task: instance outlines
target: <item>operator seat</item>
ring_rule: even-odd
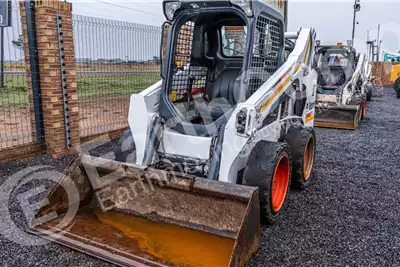
[[[197,108],[203,118],[214,121],[221,117],[234,107],[238,98],[239,90],[239,83],[236,82],[238,78],[241,70],[240,68],[226,68],[221,72],[216,80],[208,85],[206,91],[208,98],[208,103],[200,104]]]

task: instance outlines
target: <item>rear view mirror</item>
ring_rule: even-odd
[[[164,24],[162,26],[162,34],[160,52],[160,74],[162,78],[165,78],[165,65],[164,67],[165,58],[167,51],[167,50],[168,30],[171,25],[169,22],[164,22]]]

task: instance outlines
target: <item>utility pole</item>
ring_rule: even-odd
[[[370,52],[369,37],[369,30],[367,30],[367,43],[366,41],[367,47],[367,58],[369,62],[370,59]]]
[[[373,62],[375,61],[375,56],[374,58],[375,52],[374,54],[375,44],[376,40],[372,40],[374,41],[370,41],[370,57]]]
[[[377,53],[376,51],[377,58],[377,62],[379,62],[379,58],[380,52],[381,42],[379,38],[380,38],[380,24],[378,24],[378,28],[377,39]]]
[[[360,0],[355,0],[353,8],[354,10],[353,21],[352,38],[352,47],[354,47],[355,32],[356,20],[356,13],[361,10]]]

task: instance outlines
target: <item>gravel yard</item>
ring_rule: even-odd
[[[274,226],[262,228],[262,247],[247,266],[400,266],[400,158],[397,154],[400,150],[400,102],[395,96],[394,89],[386,88],[382,91],[376,90],[373,101],[368,103],[367,119],[362,122],[358,130],[354,131],[327,129],[317,129],[317,155],[314,175],[314,181],[310,187],[304,191],[291,190],[289,198],[289,206],[280,222]],[[48,244],[41,246],[22,246],[7,240],[0,235],[0,266],[112,266],[104,262],[55,244]],[[67,165],[71,157],[53,160],[48,156],[42,156],[34,159],[9,163],[0,165],[0,184],[14,173],[28,166],[49,165],[61,171]],[[22,228],[25,223],[15,195],[9,201],[11,216],[16,224]],[[99,156],[117,144],[113,142],[95,151]],[[4,211],[0,210],[1,217]]]

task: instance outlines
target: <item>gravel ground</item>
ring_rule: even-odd
[[[356,131],[317,129],[318,146],[313,184],[304,191],[292,190],[288,201],[289,205],[282,219],[277,225],[262,228],[262,247],[247,265],[251,266],[400,266],[400,204],[400,194],[398,190],[400,186],[400,158],[396,155],[400,149],[400,103],[395,97],[393,89],[388,88],[376,91],[372,102],[368,104],[368,117]],[[0,266],[112,266],[108,264],[72,250],[55,244],[47,244],[43,246],[21,246],[1,237]],[[49,165],[61,171],[68,163],[70,157],[53,160],[48,156],[42,156],[28,161],[11,162],[0,166],[0,183],[4,182],[10,175],[28,166]],[[14,196],[8,201],[13,219],[20,228],[26,223]],[[101,155],[116,145],[115,142],[95,150],[94,155]],[[26,189],[22,187],[12,195]]]

